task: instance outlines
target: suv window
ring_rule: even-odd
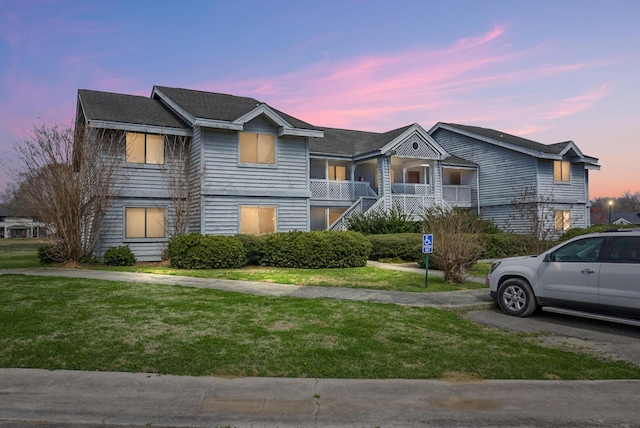
[[[607,259],[608,262],[617,263],[633,263],[640,264],[640,236],[621,236],[617,237],[611,237],[612,240],[609,255]]]
[[[550,257],[550,260],[554,262],[595,262],[598,260],[602,246],[604,242],[605,238],[601,237],[594,237],[592,238],[587,238],[572,242],[553,252]]]

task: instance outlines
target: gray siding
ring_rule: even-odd
[[[190,174],[189,178],[190,200],[190,204],[191,218],[189,222],[189,231],[192,232],[200,233],[202,229],[201,225],[202,221],[201,209],[202,205],[202,199],[201,192],[203,176],[202,153],[203,149],[202,144],[202,131],[200,127],[195,127],[193,133],[190,149]]]
[[[536,159],[530,156],[479,141],[444,129],[439,129],[431,136],[448,152],[479,165],[480,199],[480,207],[505,204],[509,204],[528,186],[536,186],[537,182],[536,171]]]
[[[227,196],[240,195],[284,197],[289,196],[309,198],[308,184],[309,174],[309,165],[306,139],[302,137],[276,137],[276,165],[243,165],[239,164],[238,136],[237,132],[228,132],[210,129],[206,129],[203,134],[205,173],[205,186],[202,194],[213,196]],[[260,118],[256,118],[244,126],[246,131],[276,133],[276,129]]]
[[[308,231],[309,206],[306,199],[299,198],[247,197],[223,197],[206,197],[204,203],[204,210],[205,226],[202,234],[223,235],[234,235],[240,232],[240,206],[249,205],[276,206],[277,210],[276,224],[278,232],[297,230]]]
[[[167,245],[168,238],[138,239],[125,239],[125,207],[166,208],[166,223],[170,223],[172,214],[170,200],[164,199],[122,198],[114,200],[106,217],[105,217],[98,245],[95,252],[96,257],[101,258],[109,247],[124,245],[128,245],[135,255],[138,261],[160,261],[163,251]]]
[[[553,202],[562,203],[576,203],[585,204],[589,201],[586,198],[587,192],[586,188],[585,171],[583,164],[570,164],[570,182],[554,182],[554,162],[551,160],[541,160],[538,161],[539,182],[540,196],[552,195]]]

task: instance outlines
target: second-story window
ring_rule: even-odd
[[[570,162],[564,161],[554,161],[554,182],[570,182]]]
[[[152,164],[164,164],[164,136],[160,135],[130,132],[126,132],[126,163]]]
[[[239,159],[241,163],[266,164],[275,164],[276,155],[275,140],[275,135],[249,132],[239,132]]]

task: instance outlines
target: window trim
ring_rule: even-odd
[[[554,212],[554,230],[557,232],[564,232],[572,228],[572,214],[570,209],[566,210],[562,209],[555,209]],[[561,214],[563,218],[561,219],[563,228],[558,228],[558,215]],[[568,213],[568,219],[564,217]]]
[[[554,183],[563,184],[567,184],[571,183],[571,162],[562,160],[554,160],[553,167],[553,177]],[[563,167],[565,164],[567,167],[567,171],[568,177],[565,178],[563,173],[564,169]],[[557,175],[561,178],[558,180],[556,178]],[[556,171],[559,171],[559,174],[556,175]]]
[[[132,242],[167,242],[167,208],[163,206],[144,206],[135,205],[131,206],[123,206],[123,243]],[[127,209],[145,209],[145,237],[127,237]],[[148,220],[147,211],[149,209],[159,209],[163,210],[163,214],[164,224],[163,223],[164,237],[147,237],[147,224]]]
[[[258,232],[255,236],[260,236],[265,235],[269,233],[278,233],[278,205],[270,205],[248,204],[238,205],[238,233],[243,235],[242,226],[242,208],[257,208],[258,210],[257,228]],[[274,231],[266,233],[260,233],[260,221],[259,216],[260,208],[274,208]]]
[[[278,137],[276,134],[272,133],[252,131],[237,131],[237,141],[238,155],[237,153],[238,166],[242,167],[261,168],[277,168],[278,164]],[[263,163],[257,162],[259,146],[259,135],[267,135],[273,137],[273,163]],[[252,134],[256,136],[256,162],[248,162],[242,161],[242,157],[241,134]]]
[[[160,134],[147,133],[145,132],[125,131],[125,164],[131,166],[159,167],[166,164],[166,135]],[[138,136],[144,136],[143,148],[143,152],[144,162],[135,162],[129,161],[128,156],[128,144],[127,138],[129,134],[135,134]],[[162,163],[156,163],[148,162],[148,147],[147,136],[150,135],[156,136],[162,138]]]

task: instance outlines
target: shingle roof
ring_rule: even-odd
[[[324,131],[324,138],[311,138],[310,147],[310,152],[318,154],[332,154],[354,156],[376,151],[395,139],[413,125],[409,125],[404,127],[389,131],[384,133],[380,133],[332,128],[322,128]]]
[[[619,219],[623,219],[632,224],[639,225],[640,225],[640,213],[632,212],[622,212],[620,213],[612,213],[611,218],[612,216],[612,222],[618,221]]]
[[[543,144],[496,130],[473,126],[463,125],[450,123],[446,123],[448,126],[489,138],[500,141],[527,149],[537,151],[542,153],[557,154],[561,153],[568,143],[568,142],[559,143],[548,145]]]
[[[101,120],[111,122],[115,122],[185,129],[189,127],[160,102],[146,97],[80,89],[78,92],[80,102],[87,120]]]
[[[477,164],[464,159],[457,156],[451,155],[441,161],[445,164],[461,166],[472,166],[476,168]]]
[[[163,93],[189,114],[197,118],[231,122],[254,110],[262,104],[266,104],[253,98],[217,93],[186,89],[160,86],[155,86],[156,89]],[[321,129],[269,106],[274,111],[294,127],[301,129],[319,130]]]

